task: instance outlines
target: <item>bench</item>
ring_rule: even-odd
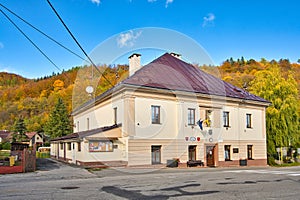
[[[187,167],[200,166],[204,166],[204,162],[201,161],[203,160],[189,160],[187,163]]]

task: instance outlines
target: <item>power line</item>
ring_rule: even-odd
[[[97,67],[85,51],[78,41],[67,26],[64,22],[63,20],[58,13],[49,0],[47,0],[47,1],[49,5],[52,9],[56,15],[58,17],[60,21],[68,32],[72,38],[76,43],[81,50],[88,59],[92,65],[103,77],[111,86],[114,86],[104,75]]]
[[[45,33],[34,26],[30,23],[24,19],[8,8],[2,4],[0,2],[0,6],[2,7],[15,16],[25,23],[29,26],[43,35],[63,48],[79,58],[87,62],[90,62],[88,61],[68,48]]]
[[[8,15],[4,13],[2,9],[0,9],[1,13],[12,23],[19,32],[21,32],[22,35],[37,49],[51,64],[55,66],[55,68],[59,70],[59,71],[63,71],[46,55],[30,38],[18,27],[19,26],[15,24]]]

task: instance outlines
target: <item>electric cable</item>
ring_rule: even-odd
[[[44,56],[53,66],[60,71],[63,71],[46,55],[30,38],[18,27],[18,25],[13,22],[9,16],[6,13],[5,14],[1,8],[0,11],[15,27],[29,42]]]
[[[49,5],[52,9],[53,11],[59,19],[60,21],[63,25],[72,38],[84,54],[88,59],[92,65],[103,77],[110,85],[114,87],[114,86],[104,75],[97,67],[95,64],[88,55],[78,41],[67,26],[54,7],[49,0],[47,0],[47,1]]]
[[[55,43],[71,53],[81,59],[87,62],[90,62],[88,61],[84,58],[74,52],[70,49],[65,46],[59,42],[42,31],[34,26],[23,18],[18,15],[14,12],[2,4],[0,2],[0,6],[2,7],[9,12],[25,23],[32,28],[49,39]]]

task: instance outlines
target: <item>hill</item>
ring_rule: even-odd
[[[95,95],[99,95],[120,81],[124,80],[128,75],[128,65],[108,66],[104,65],[93,71],[90,67],[76,67],[70,70],[57,74],[32,80],[33,79],[27,79],[15,74],[10,74],[4,72],[0,73],[0,130],[11,130],[15,120],[19,117],[23,117],[25,121],[28,131],[43,131],[44,124],[48,119],[49,114],[59,97],[62,98],[71,114],[72,109],[90,98],[85,92],[85,87],[91,83],[91,71],[95,79],[93,84],[96,88]],[[246,60],[243,58],[235,60],[231,58],[227,60],[220,66],[198,66],[203,70],[239,87],[251,91],[251,84],[258,72],[268,69],[273,66],[279,67],[282,74],[285,77],[292,75],[297,82],[298,86],[298,99],[300,99],[300,64],[295,63],[291,63],[286,59],[267,61],[263,59],[256,61],[252,59]],[[84,94],[78,96],[78,91]]]

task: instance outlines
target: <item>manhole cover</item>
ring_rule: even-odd
[[[67,187],[61,187],[61,189],[70,190],[74,189],[78,189],[79,187],[74,186],[71,186]]]

